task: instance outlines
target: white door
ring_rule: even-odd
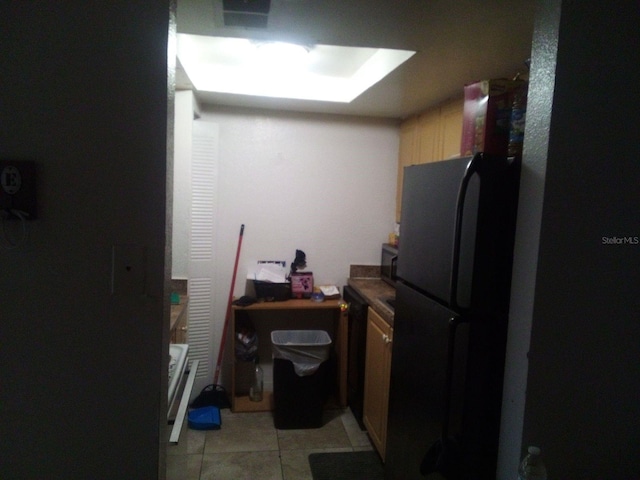
[[[217,207],[218,161],[218,141],[219,129],[217,124],[195,119],[193,123],[191,176],[191,206],[190,210],[191,226],[188,267],[189,271],[189,306],[188,315],[189,323],[188,332],[189,354],[190,360],[201,360],[192,396],[197,395],[207,385],[213,382],[215,364],[214,353],[217,357],[217,344],[214,345],[214,306],[216,286],[214,241]]]

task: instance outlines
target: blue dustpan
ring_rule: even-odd
[[[221,428],[221,417],[219,408],[215,406],[209,406],[191,410],[188,414],[188,427],[195,430],[216,430]]]

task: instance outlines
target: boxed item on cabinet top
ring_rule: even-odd
[[[470,84],[464,87],[464,100],[463,123],[461,146],[461,155],[468,156],[480,152],[484,152],[495,155],[507,155],[511,112],[515,93],[527,82],[523,80],[493,79]]]

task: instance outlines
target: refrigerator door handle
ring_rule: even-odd
[[[450,415],[452,394],[453,380],[453,373],[455,353],[456,331],[458,324],[461,323],[460,317],[453,317],[449,319],[448,332],[448,339],[447,358],[444,395],[444,413],[442,433],[442,438],[446,440],[448,438],[449,432]]]
[[[458,293],[460,254],[462,231],[463,213],[468,186],[472,176],[478,172],[480,163],[483,161],[483,153],[477,152],[473,157],[466,167],[464,175],[461,181],[458,193],[456,205],[456,215],[454,231],[454,241],[452,257],[452,264],[450,280],[450,295],[449,304],[455,309],[459,309],[460,307],[457,301]]]
[[[444,393],[443,418],[442,431],[441,438],[434,443],[424,455],[420,467],[420,474],[427,475],[431,473],[438,472],[442,474],[447,478],[455,477],[454,473],[458,460],[458,446],[456,442],[453,438],[449,438],[449,428],[451,413],[451,408],[453,384],[453,374],[455,354],[456,334],[457,327],[463,320],[459,317],[450,317],[448,324],[448,336],[447,359]]]

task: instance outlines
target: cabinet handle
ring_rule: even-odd
[[[384,334],[383,333],[382,338],[384,343],[387,344],[391,343],[392,341],[392,340],[388,335]]]
[[[184,332],[188,331],[188,327],[181,327],[180,330]]]

